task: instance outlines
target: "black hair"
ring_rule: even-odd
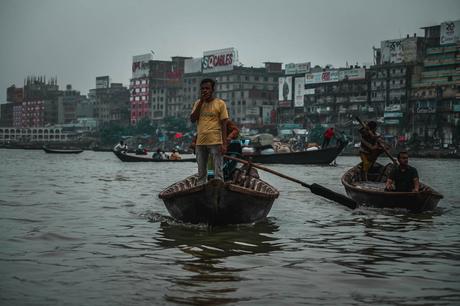
[[[404,154],[408,155],[408,152],[403,150],[404,151],[400,151],[397,156],[398,160],[402,154]]]
[[[215,80],[214,80],[210,78],[206,78],[204,79],[200,82],[200,86],[204,84],[205,83],[211,83],[212,88],[214,91],[215,86],[215,82],[216,84]]]
[[[370,129],[375,129],[377,127],[377,123],[374,121],[369,121],[367,124]]]

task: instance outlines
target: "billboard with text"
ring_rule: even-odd
[[[206,51],[203,53],[203,57],[201,63],[202,73],[209,73],[216,72],[233,70],[233,66],[238,64],[238,54],[235,48],[228,48],[224,49]]]

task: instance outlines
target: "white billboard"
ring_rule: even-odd
[[[294,89],[295,87],[294,94],[294,107],[303,107],[304,105],[305,85],[305,77],[298,77],[296,78],[295,79],[295,84]]]
[[[202,73],[209,73],[216,72],[233,70],[233,66],[238,64],[238,54],[235,48],[228,48],[224,49],[206,51],[203,53],[203,57],[201,63]]]
[[[149,66],[148,62],[153,59],[153,58],[152,54],[145,54],[141,55],[133,56],[132,67],[132,78],[148,77],[149,73]]]
[[[441,23],[440,36],[440,44],[442,45],[451,44],[455,44],[460,38],[460,20],[456,20],[458,21],[449,21]]]
[[[342,80],[346,79],[351,80],[360,80],[365,78],[365,68],[354,68],[356,69],[340,70],[339,73],[339,78],[337,79]]]
[[[403,39],[397,39],[395,40],[390,40],[382,41],[381,44],[382,62],[385,63],[385,62],[390,63],[401,63],[403,60],[403,44],[402,46]]]
[[[311,67],[311,63],[309,62],[305,62],[307,63],[300,63],[294,64],[296,63],[290,63],[285,65],[285,73],[286,75],[303,74],[309,72]]]
[[[99,77],[96,77],[96,89],[107,88],[109,88],[109,85],[110,81],[109,76],[103,76]]]
[[[185,59],[184,64],[184,73],[192,73],[201,72],[201,68],[202,58],[194,58],[190,59]]]
[[[292,101],[292,77],[290,76],[288,77],[279,77],[279,105],[283,107],[288,107],[290,106],[290,102],[288,101]]]
[[[333,82],[337,82],[339,79],[339,74],[337,70],[330,70],[332,71],[327,71],[315,73],[312,73],[306,74],[305,79],[305,83],[308,84],[324,83]]]

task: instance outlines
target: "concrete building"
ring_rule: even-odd
[[[96,88],[90,90],[90,95],[91,99],[94,99],[94,114],[99,126],[111,123],[115,123],[124,126],[129,125],[130,119],[130,111],[129,96],[130,98],[129,90],[120,83],[110,83],[110,76],[96,77]]]
[[[447,147],[453,144],[460,144],[460,92],[459,88],[460,80],[460,20],[449,22],[444,22],[437,26],[424,27],[427,47],[420,77],[412,84],[412,91],[411,98],[414,117],[411,122],[412,130],[419,138],[424,143],[428,145],[435,145]]]
[[[70,84],[66,86],[66,90],[62,92],[62,93],[58,98],[57,104],[58,110],[57,108],[58,116],[58,124],[65,124],[75,122],[77,118],[77,107],[85,98],[84,96],[80,95],[80,91],[72,90],[72,86]]]

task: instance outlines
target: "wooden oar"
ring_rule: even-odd
[[[397,161],[386,148],[384,143],[379,139],[377,139],[377,141],[379,145],[383,150],[386,155],[390,158],[395,165],[399,164],[398,163]],[[367,125],[368,124],[363,123],[359,117],[356,117],[357,121],[359,122],[362,127],[367,129],[371,135],[372,136],[376,136],[370,129]]]
[[[268,168],[242,159],[225,155],[224,158],[242,163],[247,164],[251,166],[276,175],[299,184],[310,189],[312,193],[318,195],[346,206],[349,208],[354,209],[357,207],[357,203],[353,200],[341,194],[335,192],[320,185],[316,184],[308,184],[299,180],[278,172],[274,170]]]

